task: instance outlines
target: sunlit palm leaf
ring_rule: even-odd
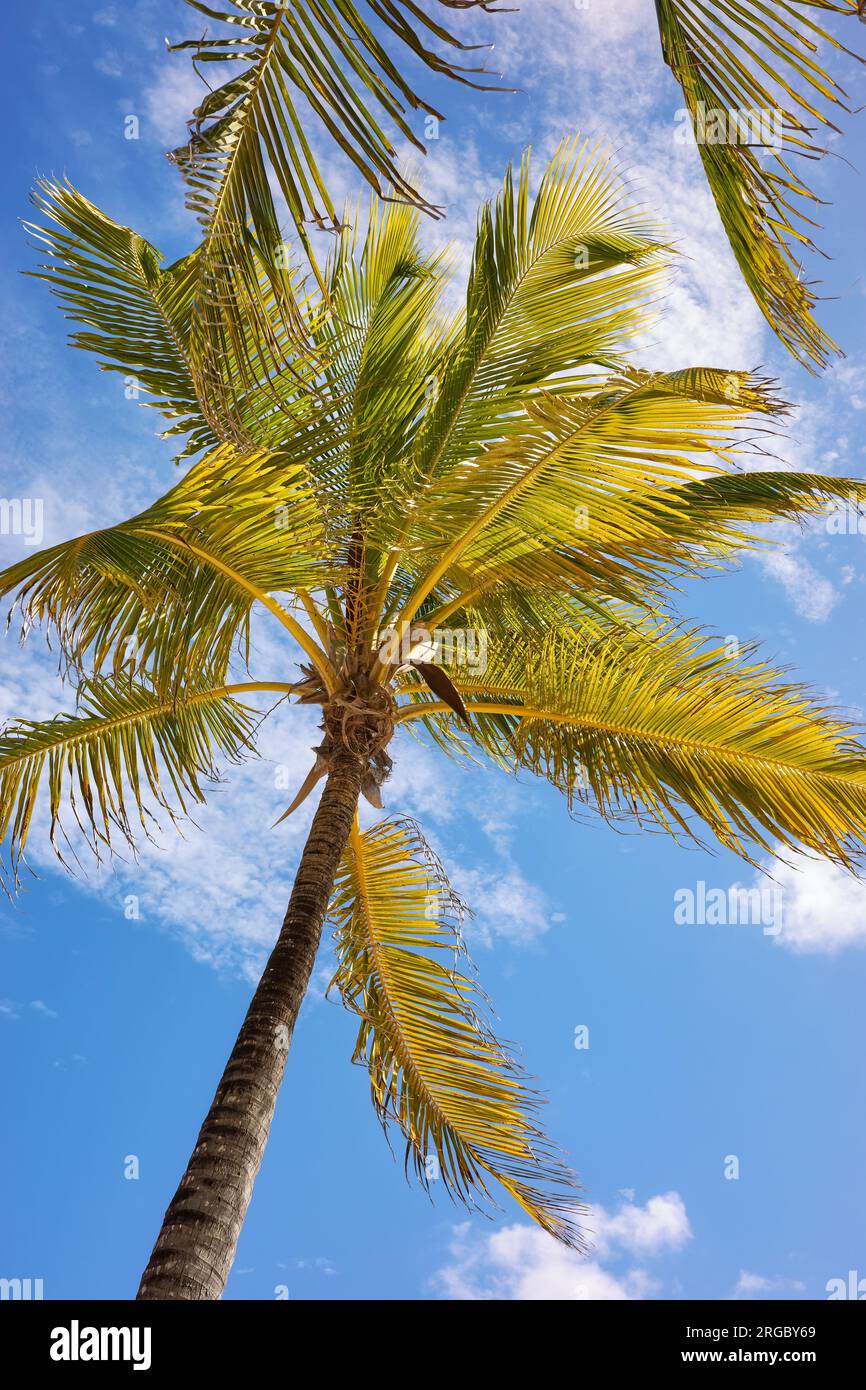
[[[457,681],[474,722],[477,741],[502,764],[537,772],[565,792],[571,804],[593,807],[606,817],[630,816],[678,834],[698,838],[690,811],[728,848],[748,858],[781,845],[810,850],[850,867],[860,859],[866,839],[866,749],[854,727],[833,715],[803,689],[784,683],[775,669],[721,647],[707,647],[699,634],[643,624],[630,634],[619,631],[605,640],[588,640],[578,632],[551,633],[544,645],[514,642],[509,650],[494,650],[484,675]]]
[[[70,337],[73,344],[99,355],[103,369],[124,374],[135,399],[141,390],[152,398],[145,401],[175,421],[168,434],[189,433],[188,453],[216,443],[218,426],[205,420],[189,349],[189,335],[198,279],[198,258],[196,252],[163,270],[161,254],[136,232],[113,221],[70,185],[40,181],[32,200],[49,225],[24,224],[51,258],[34,273],[48,282],[70,318],[88,326]]]
[[[340,964],[335,980],[345,1002],[362,1020],[354,1057],[370,1068],[373,1101],[383,1122],[396,1121],[407,1139],[407,1160],[424,1183],[436,1175],[450,1194],[466,1202],[489,1197],[489,1180],[494,1177],[544,1230],[578,1249],[583,1242],[575,1222],[580,1213],[574,1181],[536,1125],[538,1100],[520,1067],[482,1021],[480,995],[470,978],[458,969],[460,940],[454,922],[455,900],[442,869],[411,822],[384,821],[365,834],[354,828],[332,905]]]
[[[262,313],[263,278],[284,329],[301,342],[306,326],[296,302],[296,287],[285,269],[288,245],[270,184],[272,179],[321,284],[321,274],[307,234],[307,222],[337,230],[340,224],[310,140],[313,127],[340,149],[380,193],[413,201],[433,212],[402,175],[390,137],[380,123],[383,115],[399,135],[424,150],[405,114],[407,106],[438,116],[410,87],[365,19],[368,14],[432,69],[470,83],[469,71],[434,53],[419,36],[425,32],[437,41],[461,47],[444,28],[409,0],[290,0],[234,0],[219,9],[188,0],[194,10],[228,26],[173,46],[192,51],[195,64],[231,64],[231,75],[206,95],[194,112],[189,139],[172,156],[188,184],[188,204],[202,224],[201,297],[193,328],[193,356],[205,379],[218,383],[227,340],[242,367],[245,363],[243,340],[249,323],[256,324],[262,343],[273,328],[273,312]],[[487,0],[437,0],[444,9],[487,8]]]
[[[711,6],[702,0],[655,0],[665,58],[680,85],[698,137],[698,149],[718,210],[742,273],[760,309],[787,348],[804,364],[822,368],[839,349],[813,318],[816,292],[803,277],[802,254],[813,249],[814,212],[820,200],[809,188],[794,165],[798,158],[814,159],[822,153],[819,131],[835,131],[834,117],[848,109],[844,93],[820,59],[821,48],[840,50],[841,44],[812,16],[815,11],[828,15],[857,14],[857,0],[716,0]],[[737,113],[744,113],[746,125],[736,126]],[[762,122],[770,127],[769,135],[754,127]]]
[[[152,808],[166,812],[172,820],[186,813],[189,802],[205,801],[203,782],[216,776],[218,756],[235,761],[250,753],[254,714],[221,689],[187,689],[181,697],[168,701],[145,683],[122,679],[90,681],[79,686],[79,711],[46,721],[19,720],[0,731],[0,837],[13,878],[17,880],[33,819],[44,787],[50,815],[50,840],[59,856],[63,858],[61,812],[65,804],[95,853],[113,848],[112,833],[129,847],[135,844],[132,813],[144,835],[154,823]]]
[[[230,446],[221,446],[193,467],[178,485],[143,512],[125,522],[30,555],[0,574],[0,597],[15,596],[26,623],[46,621],[59,633],[66,656],[76,665],[124,667],[132,656],[140,670],[147,666],[163,689],[183,679],[214,680],[224,676],[235,642],[244,635],[250,610],[256,600],[276,608],[270,594],[315,584],[330,576],[325,557],[317,552],[322,527],[303,467],[282,455],[237,455]]]
[[[659,374],[631,370],[579,397],[547,397],[528,406],[521,433],[491,447],[481,459],[454,470],[429,488],[407,525],[409,551],[420,575],[400,614],[410,619],[422,603],[447,595],[448,608],[458,607],[456,595],[472,596],[502,582],[545,586],[560,584],[634,600],[671,573],[712,563],[715,557],[750,543],[747,524],[817,511],[832,497],[866,498],[863,486],[849,480],[782,473],[741,474],[724,481],[714,474],[720,461],[731,467],[750,451],[747,426],[782,409],[767,383],[740,373],[706,370]]]
[[[478,457],[485,448],[520,431],[524,405],[545,385],[561,394],[591,388],[598,364],[617,360],[636,331],[646,325],[663,268],[659,235],[626,193],[616,170],[603,154],[578,137],[564,141],[545,172],[535,199],[530,198],[531,170],[528,156],[523,160],[516,184],[509,169],[497,201],[484,207],[479,217],[463,322],[429,392],[429,402],[408,467],[393,479],[394,508],[379,518],[382,530],[389,519],[399,532],[407,501],[414,503],[431,479]]]
[[[441,254],[425,255],[420,248],[418,211],[410,206],[380,202],[371,197],[365,233],[358,234],[358,218],[341,232],[327,275],[329,309],[314,337],[326,365],[323,373],[341,425],[340,438],[345,441],[342,475],[329,480],[330,487],[339,486],[343,509],[357,519],[360,513],[380,512],[383,487],[410,448],[436,379],[435,373],[446,345],[449,323],[438,310],[446,282],[446,258]]]
[[[458,48],[464,46],[410,0],[289,0],[230,0],[225,9],[187,0],[195,11],[231,27],[170,46],[193,52],[195,63],[236,64],[227,81],[207,94],[194,113],[189,142],[173,154],[190,187],[190,202],[209,229],[218,219],[253,228],[259,245],[267,251],[279,242],[278,222],[268,184],[269,168],[296,224],[340,225],[310,142],[310,112],[324,137],[337,145],[380,194],[392,188],[398,196],[433,211],[401,173],[390,138],[378,122],[383,115],[404,138],[423,151],[423,145],[406,116],[407,107],[438,117],[439,113],[411,89],[366,21],[365,12],[372,15],[431,69],[475,86],[471,71],[429,50],[422,33]],[[437,0],[444,11],[488,7],[488,0]]]
[[[276,447],[305,420],[315,419],[320,430],[323,407],[314,386],[320,363],[300,346],[297,333],[287,332],[268,280],[260,276],[256,288],[256,313],[244,324],[208,314],[202,247],[163,270],[161,253],[134,231],[115,222],[70,185],[41,181],[33,201],[46,220],[45,225],[25,224],[39,246],[52,257],[33,273],[48,282],[70,317],[87,326],[70,337],[73,345],[98,354],[103,369],[124,374],[128,395],[144,399],[175,421],[166,435],[188,435],[181,459],[227,439],[242,445]],[[197,353],[197,321],[204,313],[214,330],[212,351]],[[280,273],[291,283],[288,269]]]

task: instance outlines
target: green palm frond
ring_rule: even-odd
[[[772,5],[760,0],[655,0],[664,56],[682,89],[708,182],[739,267],[762,313],[790,352],[808,367],[823,367],[840,350],[812,316],[817,294],[803,277],[802,254],[813,250],[814,211],[820,200],[809,188],[794,165],[798,158],[813,160],[821,155],[820,132],[836,132],[835,117],[848,110],[845,94],[820,58],[821,49],[845,50],[816,17],[858,14],[858,0],[778,0]]]
[[[532,395],[555,379],[557,393],[583,389],[595,366],[619,359],[631,337],[647,324],[652,298],[660,287],[665,258],[659,232],[631,199],[609,157],[578,136],[563,141],[544,173],[535,200],[530,197],[531,172],[529,155],[524,156],[516,183],[509,167],[497,202],[485,204],[479,216],[461,337],[456,340],[417,447],[417,469],[422,478],[433,477],[472,457],[514,428],[511,417]]]
[[[32,200],[49,225],[24,224],[50,259],[32,273],[48,282],[69,317],[88,326],[72,335],[71,344],[99,355],[101,368],[130,377],[136,394],[139,388],[151,398],[145,401],[176,422],[166,433],[190,435],[185,455],[217,443],[218,425],[206,420],[189,349],[190,326],[195,303],[198,273],[197,252],[164,269],[160,253],[139,234],[115,222],[70,185],[43,180],[38,184]]]
[[[381,510],[383,487],[396,462],[405,460],[431,392],[450,331],[449,317],[439,310],[448,275],[448,257],[443,252],[425,256],[420,247],[418,210],[406,205],[380,202],[374,194],[370,201],[365,234],[359,235],[357,218],[341,232],[327,275],[328,309],[314,339],[324,361],[328,395],[341,422],[340,437],[345,440],[342,506],[353,514]]]
[[[304,125],[311,113],[326,140],[334,142],[381,195],[392,187],[396,196],[435,213],[401,173],[390,138],[379,124],[382,115],[420,152],[425,149],[406,117],[407,106],[441,119],[441,115],[412,90],[365,19],[366,11],[432,70],[476,87],[472,72],[432,52],[421,38],[422,33],[459,49],[465,47],[411,0],[236,0],[219,9],[189,0],[192,9],[229,27],[169,46],[192,52],[195,64],[231,62],[235,68],[226,82],[209,91],[194,113],[189,141],[172,155],[188,183],[190,203],[210,233],[219,222],[241,228],[250,225],[260,247],[268,251],[280,241],[278,220],[268,182],[269,170],[299,230],[308,222],[337,229],[340,224]],[[488,8],[488,0],[437,0],[442,9]]]
[[[472,980],[459,969],[460,937],[454,919],[456,903],[441,866],[411,821],[385,821],[363,834],[354,827],[330,911],[337,930],[339,967],[334,980],[346,1005],[362,1018],[354,1058],[369,1067],[373,1102],[383,1123],[397,1122],[407,1140],[406,1163],[426,1185],[434,1174],[452,1196],[468,1203],[490,1198],[489,1181],[495,1178],[540,1226],[567,1245],[583,1247],[576,1219],[581,1213],[574,1181],[535,1122],[539,1102],[521,1068],[483,1022],[480,996]]]
[[[114,221],[69,184],[41,181],[32,198],[46,224],[25,223],[26,229],[51,258],[29,273],[47,282],[70,318],[87,326],[71,335],[71,344],[98,355],[102,369],[125,375],[133,400],[139,394],[173,421],[165,436],[188,435],[180,460],[228,439],[240,444],[276,447],[305,420],[314,420],[321,429],[322,404],[314,385],[320,366],[314,354],[302,351],[296,334],[288,335],[266,279],[259,280],[256,324],[213,323],[218,351],[198,354],[196,323],[204,310],[203,259],[201,248],[163,269],[161,254],[137,232]],[[299,299],[298,313],[311,308]]]
[[[306,343],[306,319],[298,304],[298,285],[286,266],[290,246],[281,227],[275,192],[284,203],[321,289],[325,286],[307,233],[307,223],[337,231],[341,226],[310,141],[311,119],[329,145],[337,145],[381,195],[407,200],[433,212],[402,174],[390,139],[380,122],[383,115],[400,135],[423,150],[406,117],[406,106],[440,116],[411,89],[364,16],[383,26],[428,67],[476,86],[469,71],[431,51],[420,34],[461,49],[457,39],[410,0],[279,0],[231,0],[219,9],[191,0],[190,6],[220,27],[171,47],[192,52],[194,64],[232,64],[231,76],[207,94],[193,113],[188,141],[171,154],[187,183],[188,205],[202,225],[200,297],[192,333],[192,354],[203,377],[218,389],[226,343],[246,371],[244,344],[251,323],[259,344],[264,343],[278,318],[277,338],[285,336],[296,345]],[[487,0],[436,0],[445,9],[487,8]]]
[[[711,475],[671,487],[615,496],[613,507],[586,502],[576,504],[580,518],[575,539],[523,536],[520,543],[493,552],[489,563],[467,568],[464,581],[470,587],[456,591],[429,619],[438,625],[441,613],[451,622],[497,629],[503,604],[522,613],[517,625],[530,630],[545,631],[546,597],[555,600],[563,585],[582,595],[590,619],[594,593],[640,603],[650,602],[674,576],[711,570],[742,552],[773,549],[775,541],[756,526],[784,520],[801,524],[826,513],[837,500],[851,503],[860,511],[866,504],[866,483],[853,479],[775,470]],[[541,620],[533,615],[540,602]]]
[[[138,669],[149,668],[162,689],[195,677],[201,682],[223,679],[236,641],[245,635],[251,607],[258,600],[291,628],[293,622],[271,595],[322,582],[332,575],[322,551],[322,522],[303,467],[287,456],[256,453],[241,456],[223,444],[192,467],[179,484],[142,513],[122,523],[30,555],[0,574],[0,598],[13,595],[26,624],[46,621],[58,633],[67,659],[77,667],[125,667],[133,651]]]
[[[432,596],[468,594],[497,581],[564,584],[634,599],[643,583],[654,584],[666,569],[698,562],[700,549],[739,543],[741,534],[725,524],[738,511],[732,500],[727,518],[720,504],[702,532],[677,488],[718,468],[719,460],[733,466],[748,444],[745,427],[756,418],[776,416],[783,407],[766,382],[745,374],[706,369],[657,374],[630,369],[580,395],[550,396],[529,403],[510,437],[491,446],[482,458],[452,470],[429,486],[407,525],[410,554],[419,576],[400,613],[408,619]],[[709,492],[701,498],[709,508]]]
[[[535,200],[531,199],[530,155],[524,156],[517,181],[509,168],[499,197],[480,211],[464,314],[442,334],[442,355],[429,372],[426,408],[419,418],[415,442],[391,463],[387,489],[375,516],[374,545],[389,549],[377,590],[378,607],[414,548],[408,537],[416,508],[436,479],[473,464],[498,441],[503,447],[524,429],[526,404],[547,390],[580,394],[593,391],[601,368],[618,368],[628,341],[646,325],[665,271],[665,249],[659,232],[634,202],[609,158],[578,136],[563,141],[543,175]]]
[[[113,850],[112,833],[130,848],[135,846],[133,814],[145,836],[155,822],[152,807],[168,814],[172,821],[186,813],[189,803],[204,801],[203,781],[216,777],[218,756],[235,762],[250,754],[255,713],[231,697],[227,689],[188,689],[170,701],[141,680],[83,681],[78,690],[78,711],[45,721],[18,720],[0,731],[0,838],[13,881],[17,882],[33,820],[44,787],[48,800],[51,845],[63,860],[61,811],[65,804],[95,853]],[[6,885],[0,863],[0,884]]]
[[[612,820],[623,815],[698,840],[690,812],[725,846],[754,863],[754,847],[765,853],[782,846],[814,852],[851,868],[860,860],[866,840],[866,747],[853,726],[836,717],[802,688],[784,682],[779,672],[745,654],[733,654],[725,647],[707,647],[700,633],[647,622],[595,641],[576,631],[551,633],[545,643],[521,641],[495,646],[484,675],[456,680],[473,720],[476,744],[490,753],[500,765],[526,769],[545,777],[565,793],[571,806],[591,807]],[[418,691],[412,701],[434,705]]]
[[[710,472],[705,456],[733,467],[750,449],[749,423],[783,410],[766,383],[737,372],[693,371],[654,375],[631,370],[584,397],[548,397],[529,406],[522,435],[492,447],[481,460],[439,481],[412,514],[410,552],[417,577],[411,594],[407,592],[408,567],[395,577],[402,584],[401,617],[409,620],[420,609],[435,621],[471,605],[481,610],[500,586],[575,590],[639,602],[672,576],[718,564],[720,558],[762,543],[752,528],[758,523],[802,518],[819,513],[834,499],[866,502],[866,486],[857,480],[783,471]]]

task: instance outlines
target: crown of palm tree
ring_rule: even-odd
[[[532,199],[528,156],[479,215],[464,307],[450,308],[448,257],[421,250],[417,209],[373,197],[363,232],[343,224],[319,286],[306,290],[285,271],[295,327],[286,326],[280,294],[260,264],[249,286],[257,311],[202,375],[196,340],[195,254],[165,269],[149,243],[111,220],[68,185],[40,185],[42,275],[83,329],[73,339],[109,369],[133,374],[197,459],[174,489],[132,519],[28,557],[0,575],[0,593],[56,633],[81,686],[78,711],[47,722],[17,721],[0,734],[0,834],[17,878],[39,796],[47,794],[53,838],[62,854],[61,808],[68,805],[98,854],[134,840],[161,807],[174,817],[202,798],[219,759],[244,759],[255,750],[256,694],[320,705],[324,738],[291,812],[346,748],[364,765],[363,792],[378,806],[395,728],[404,723],[448,754],[547,777],[574,806],[612,820],[627,815],[685,838],[709,834],[747,859],[782,843],[855,867],[866,836],[866,749],[852,729],[747,652],[736,658],[677,620],[667,605],[676,579],[713,570],[742,548],[760,544],[757,524],[819,513],[832,499],[864,500],[866,483],[780,470],[760,455],[773,421],[785,408],[766,379],[710,367],[659,373],[630,366],[626,351],[655,308],[667,259],[663,236],[630,201],[608,160],[577,138],[561,145]],[[405,1133],[408,1159],[425,1181],[432,1155],[450,1192],[474,1201],[496,1180],[550,1233],[579,1246],[577,1189],[537,1126],[537,1096],[513,1057],[491,1034],[480,994],[460,964],[459,905],[415,824],[390,818],[351,834],[331,906],[340,956],[335,985],[361,1020],[356,1055],[368,1064],[375,1107]],[[300,670],[249,671],[249,626],[258,607],[280,627]],[[483,635],[487,665],[460,662],[460,639]]]

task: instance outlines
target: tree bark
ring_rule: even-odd
[[[334,882],[355,814],[363,769],[360,760],[343,750],[334,759],[305,846],[280,934],[257,988],[185,1172],[168,1208],[137,1295],[138,1300],[217,1300],[222,1296],[264,1151],[295,1023],[310,979]]]

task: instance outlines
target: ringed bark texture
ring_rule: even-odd
[[[140,1300],[217,1300],[222,1296],[264,1151],[295,1023],[310,979],[335,878],[355,814],[363,769],[361,760],[344,750],[334,758],[297,872],[283,926],[249,1008],[184,1175],[168,1209],[136,1297]]]

